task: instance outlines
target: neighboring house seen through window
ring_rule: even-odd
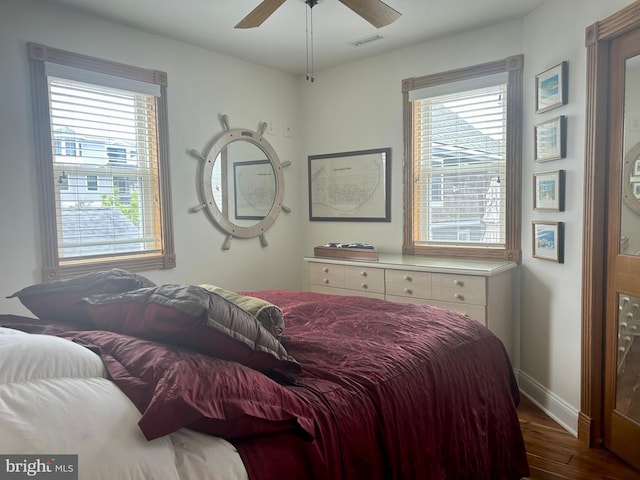
[[[88,175],[87,178],[87,190],[90,191],[97,191],[98,189],[98,177],[95,175]]]
[[[36,112],[43,112],[36,121],[39,184],[41,188],[40,207],[45,250],[43,254],[45,280],[70,277],[78,274],[117,267],[133,271],[174,267],[175,263],[171,217],[166,134],[166,78],[163,73],[114,63],[29,43],[29,55]]]
[[[522,56],[504,60],[429,76],[407,79],[403,83],[405,151],[409,153],[405,170],[405,197],[409,204],[405,211],[405,235],[403,249],[405,254],[500,258],[520,261],[519,198],[522,122]]]

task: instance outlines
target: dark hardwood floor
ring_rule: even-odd
[[[518,413],[525,442],[531,475],[528,479],[535,480],[640,480],[640,473],[606,450],[598,448],[591,449],[586,447],[544,413],[532,402],[522,395]]]

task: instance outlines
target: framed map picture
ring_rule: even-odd
[[[308,156],[309,206],[309,220],[314,221],[355,221],[390,222],[390,178],[391,148],[376,149]]]

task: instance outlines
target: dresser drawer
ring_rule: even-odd
[[[309,280],[311,285],[320,285],[338,288],[343,288],[345,283],[345,278],[344,274],[345,266],[340,265],[317,263],[309,263]]]
[[[485,291],[485,278],[483,277],[464,275],[434,273],[432,276],[432,288],[454,288],[462,290],[472,290]]]
[[[385,275],[386,295],[399,296],[414,298],[430,298],[432,285],[431,282],[432,273],[398,270],[393,270],[387,269]]]
[[[486,297],[484,291],[472,290],[467,290],[451,288],[441,288],[433,287],[431,298],[447,302],[456,303],[463,303],[482,306],[486,304]]]
[[[486,299],[485,280],[481,277],[466,276],[449,274],[434,274],[432,277],[432,299],[455,303],[460,303],[476,305],[486,305]]]
[[[374,293],[380,293],[384,294],[385,290],[385,275],[383,269],[366,267],[345,266],[344,275],[344,285],[347,289],[367,291]]]

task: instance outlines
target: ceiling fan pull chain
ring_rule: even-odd
[[[305,8],[305,30],[306,52],[306,80],[310,80],[309,65],[309,11]]]
[[[305,3],[309,8],[306,12],[306,59],[307,63],[306,76],[306,80],[313,83],[315,79],[313,71],[314,67],[313,53],[314,49],[313,44],[313,6],[317,5],[317,0],[306,0]]]
[[[310,60],[311,68],[311,73],[310,80],[312,83],[315,81],[314,70],[314,46],[313,23],[313,7],[312,9],[313,3],[310,8],[310,18],[311,18],[310,25],[311,25],[310,32],[311,54],[311,62]]]

